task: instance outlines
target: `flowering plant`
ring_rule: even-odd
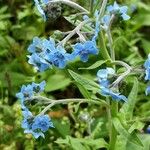
[[[55,100],[52,98],[41,96],[46,86],[46,81],[42,81],[41,83],[34,83],[22,86],[20,92],[15,95],[21,100],[22,116],[23,114],[22,128],[25,129],[24,133],[30,133],[36,138],[45,137],[44,133],[56,127],[53,121],[47,113],[53,106],[57,105],[75,103],[81,104],[82,103],[86,103],[90,105],[103,106],[107,113],[107,121],[104,121],[101,125],[97,124],[96,128],[101,127],[103,123],[108,130],[108,132],[104,137],[96,139],[94,129],[92,132],[93,118],[92,119],[89,114],[83,114],[79,117],[86,122],[89,136],[86,138],[93,140],[91,145],[97,140],[101,141],[101,145],[96,145],[95,149],[100,148],[106,148],[111,150],[115,150],[120,141],[124,138],[124,147],[126,147],[127,143],[135,144],[137,146],[142,147],[143,146],[142,142],[138,136],[138,132],[136,132],[137,127],[134,127],[136,122],[133,116],[133,112],[138,92],[138,82],[137,75],[143,71],[142,75],[146,81],[150,81],[150,58],[148,58],[143,66],[133,66],[122,60],[116,60],[116,52],[111,31],[114,21],[118,20],[123,23],[131,18],[128,14],[128,7],[120,5],[116,2],[109,4],[107,0],[103,0],[99,5],[99,1],[95,1],[91,0],[90,12],[78,4],[69,0],[34,0],[36,8],[43,19],[43,23],[47,23],[51,19],[57,18],[55,11],[51,8],[54,4],[58,10],[62,10],[60,4],[66,5],[79,11],[74,18],[74,15],[65,18],[75,26],[73,30],[65,32],[61,32],[62,38],[55,37],[51,36],[47,38],[33,37],[33,40],[28,49],[29,54],[27,56],[29,64],[33,65],[35,72],[43,72],[48,70],[61,69],[59,70],[66,69],[68,76],[71,75],[83,96],[78,98],[71,98]],[[88,79],[77,73],[71,68],[71,64],[76,61],[84,63],[83,66],[92,58],[96,61],[87,68],[83,67],[78,69],[83,70],[90,70],[95,69],[97,72],[97,76],[95,75],[96,81]],[[134,82],[132,82],[133,86],[130,93],[121,90],[123,84],[130,76]],[[37,115],[32,111],[32,102],[42,105],[43,110],[41,110]],[[69,136],[64,139],[59,139],[55,142],[60,143],[68,144],[72,147],[73,144],[68,142],[75,140]],[[147,96],[150,92],[150,86],[148,86],[145,91]],[[80,140],[82,144],[86,144],[86,141]],[[122,66],[119,69],[118,66]]]

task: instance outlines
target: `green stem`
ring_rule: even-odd
[[[99,36],[99,42],[98,40],[100,48],[100,49],[102,56],[105,60],[111,60],[110,56],[109,55],[105,44],[103,32],[101,30]]]
[[[68,99],[54,100],[44,97],[40,96],[35,96],[31,99],[34,100],[35,99],[41,101],[45,101],[48,105],[41,111],[39,115],[42,115],[46,112],[52,107],[59,104],[67,104],[72,102],[75,103],[79,102],[84,103],[91,103],[99,105],[101,105],[101,102],[93,100],[83,99],[73,99],[75,98]]]
[[[115,150],[115,148],[117,137],[117,132],[113,124],[114,123],[112,123],[111,130],[111,134],[109,146],[110,146],[109,150]],[[111,117],[113,118],[117,116],[118,110],[118,102],[112,101],[111,108]],[[111,121],[112,122],[112,119]]]
[[[115,52],[113,44],[113,41],[111,33],[111,26],[113,21],[115,17],[114,13],[111,17],[109,25],[107,31],[106,31],[108,38],[110,50],[110,54],[113,61],[115,61]]]
[[[108,107],[106,108],[108,119],[108,123],[109,127],[108,125],[109,134],[109,138],[111,141],[112,135],[112,123],[111,119],[112,121],[111,111],[110,107]],[[106,100],[108,105],[110,106],[110,100],[107,96]]]
[[[69,0],[51,0],[53,1],[49,1],[49,3],[60,3],[65,4],[69,6],[82,12],[86,12],[88,15],[89,13],[90,12],[78,4]]]
[[[90,12],[93,16],[93,8],[94,0],[90,0]]]
[[[103,0],[102,5],[100,10],[99,19],[100,20],[104,14],[105,10],[108,0]]]
[[[112,37],[110,29],[108,29],[107,32],[109,44],[110,50],[110,54],[113,62],[114,60],[115,62],[115,50],[114,50]]]

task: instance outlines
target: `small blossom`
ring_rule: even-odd
[[[102,21],[103,27],[106,31],[107,30],[109,26],[111,17],[110,15],[104,15],[102,18],[101,23]]]
[[[66,65],[69,59],[69,54],[67,53],[66,52],[64,48],[60,46],[57,46],[57,48],[46,56],[45,58],[49,61],[55,66],[59,68],[65,68]]]
[[[29,60],[28,59],[28,63],[33,65],[36,69],[37,70],[41,71],[40,72],[44,71],[49,68],[51,68],[51,64],[41,57],[39,57],[41,56],[35,53],[30,56],[28,56]]]
[[[148,58],[145,62],[144,64],[145,70],[145,75],[146,73],[145,80],[150,80],[150,55],[149,53]]]
[[[43,81],[39,84],[37,84],[33,82],[32,84],[33,90],[35,93],[39,93],[43,91],[44,91],[46,83],[47,82]]]
[[[36,138],[39,138],[40,136],[44,138],[44,134],[40,131],[36,131],[36,133],[33,129],[32,131],[32,126],[34,118],[34,117],[30,111],[26,108],[26,109],[22,111],[23,116],[24,118],[22,122],[22,127],[24,130],[25,128],[24,133],[31,134]]]
[[[96,41],[97,36],[98,36],[100,30],[100,26],[99,15],[99,11],[96,10],[94,14],[95,18],[95,32],[93,38],[92,36],[92,41]]]
[[[63,68],[66,66],[68,61],[72,59],[71,55],[65,51],[64,47],[60,46],[59,44],[57,47],[53,38],[48,39],[50,40],[45,39],[41,40],[40,38],[34,36],[32,44],[28,47],[28,51],[33,54],[28,56],[29,60],[28,59],[28,63],[33,65],[35,68],[41,72],[46,70],[53,67],[51,66],[53,65],[57,67],[62,69]]]
[[[150,94],[150,86],[148,86],[145,91],[145,94],[148,95]]]
[[[127,15],[127,13],[128,7],[126,6],[121,6],[121,7],[116,3],[118,2],[114,2],[114,4],[107,7],[107,11],[111,14],[120,14],[124,21],[125,20],[129,20],[130,18],[131,17]]]
[[[76,56],[80,56],[81,61],[86,62],[87,62],[90,54],[98,55],[96,54],[98,54],[98,50],[94,41],[86,41],[86,42],[82,44],[80,43],[76,43],[74,46],[74,50],[72,54],[71,54],[74,59]]]
[[[148,126],[146,130],[146,133],[150,134],[150,126]]]
[[[21,101],[21,106],[24,110],[25,107],[24,102],[26,99],[30,99],[33,95],[33,87],[30,85],[26,85],[28,86],[23,85],[21,88],[21,91],[20,92],[16,94],[16,97],[20,99]]]
[[[115,74],[115,70],[111,68],[108,68],[104,69],[100,69],[97,73],[98,80],[100,85],[106,87],[108,87],[110,83],[110,80],[109,82],[108,78],[110,75],[114,75]]]
[[[48,115],[42,115],[40,116],[36,116],[33,121],[32,128],[33,131],[39,130],[43,132],[46,132],[50,127],[54,127],[53,124],[50,119]]]
[[[100,87],[100,91],[103,96],[111,96],[113,100],[117,100],[118,101],[120,100],[127,101],[127,99],[123,94],[122,96],[119,92],[115,92],[113,91],[117,89],[110,88],[110,83],[111,85],[109,78],[111,78],[114,74],[115,76],[115,70],[112,68],[107,68],[105,69],[100,69],[97,73],[97,75]]]
[[[43,91],[44,91],[44,90],[46,83],[47,82],[43,81],[42,82],[38,84],[33,82],[33,83],[26,86],[24,84],[21,88],[21,91],[20,92],[16,94],[16,97],[20,99],[21,101],[21,105],[23,110],[26,109],[27,109],[24,103],[26,99],[27,100],[31,99],[34,95]],[[29,111],[24,111],[27,112]]]
[[[118,100],[116,101],[122,100],[126,102],[127,100],[127,98],[123,95],[122,95],[119,93],[114,92],[110,89],[103,87],[101,89],[101,94],[104,96],[111,96],[113,100]]]
[[[107,79],[108,77],[108,75],[114,75],[115,74],[115,70],[111,68],[107,67],[109,68],[104,69],[100,69],[97,73],[97,77],[101,79]]]
[[[88,20],[89,18],[89,16],[85,15],[83,15],[83,20]]]
[[[40,53],[49,51],[53,51],[55,48],[55,43],[53,39],[51,37],[50,40],[44,39],[42,40],[38,37],[34,37],[33,40],[33,42],[29,45],[28,50],[30,53]]]
[[[24,108],[22,112],[24,119],[23,117],[22,126],[23,130],[24,128],[24,133],[32,134],[35,138],[39,138],[40,136],[44,138],[45,137],[43,133],[44,132],[45,132],[50,128],[54,127],[52,122],[51,121],[51,120],[48,115],[33,116],[31,112],[26,108],[25,109]]]

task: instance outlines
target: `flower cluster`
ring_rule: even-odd
[[[51,37],[49,40],[45,39],[41,40],[40,38],[34,36],[32,44],[29,45],[28,50],[31,54],[32,55],[28,56],[29,58],[29,64],[32,64],[36,69],[40,71],[44,71],[49,68],[52,68],[52,64],[53,65],[59,68],[64,68],[69,60],[71,58],[69,53],[67,53],[63,47],[59,45],[60,46],[56,46],[55,42]]]
[[[121,7],[116,3],[118,2],[114,2],[114,4],[107,7],[107,11],[111,14],[117,14],[122,15],[120,16],[124,19],[122,20],[129,20],[130,18],[131,17],[127,15],[127,13],[128,7],[126,6],[121,6]]]
[[[27,57],[29,58],[28,63],[33,65],[36,69],[40,71],[44,71],[49,68],[52,68],[52,65],[59,68],[65,68],[65,67],[69,60],[70,61],[74,59],[80,55],[81,61],[85,62],[88,61],[88,57],[90,54],[94,54],[94,55],[98,54],[98,50],[96,46],[96,42],[94,41],[86,41],[82,44],[83,43],[77,43],[72,47],[74,47],[74,51],[71,54],[67,53],[65,49],[60,45],[56,46],[55,42],[51,37],[49,40],[45,39],[41,40],[40,38],[34,36],[32,44],[29,45],[28,50],[28,51],[32,54]]]
[[[22,122],[22,128],[26,129],[25,130],[24,133],[28,133],[33,134],[34,137],[37,138],[41,136],[44,137],[43,131],[44,132],[45,132],[51,127],[53,127],[53,122],[52,124],[51,120],[48,115],[43,115],[33,116],[33,115],[25,105],[25,104],[26,101],[30,101],[35,94],[38,94],[42,92],[43,91],[46,84],[45,81],[44,81],[39,84],[34,83],[27,85],[28,86],[23,85],[20,92],[16,94],[16,97],[20,99],[21,101],[22,113],[24,118]]]
[[[124,21],[125,19],[125,21],[130,19],[130,16],[128,15],[127,14],[128,7],[126,6],[120,6],[116,3],[118,2],[114,2],[114,4],[113,5],[109,5],[107,8],[107,14],[103,16],[102,20],[101,21],[103,25],[103,27],[106,31],[110,23],[111,19],[112,16],[117,15],[121,16]]]
[[[89,55],[92,54],[97,55],[98,54],[98,50],[96,44],[96,42],[94,41],[86,41],[86,42],[82,44],[83,43],[76,43],[74,46],[74,50],[71,55],[72,58],[74,58],[78,56],[80,56],[81,61],[83,62],[87,62],[88,60]]]
[[[114,91],[115,89],[110,88],[110,86],[111,84],[109,79],[115,75],[115,73],[114,69],[110,68],[105,68],[107,69],[100,69],[97,73],[98,81],[100,85],[101,93],[103,96],[111,96],[113,100],[117,100],[118,101],[120,100],[127,101],[127,98],[123,95],[119,94],[121,93],[115,92]]]
[[[145,71],[146,77],[145,75],[145,80],[148,81],[150,80],[150,55],[149,53],[148,58],[145,62],[144,65]],[[146,95],[148,95],[150,92],[150,86],[147,87],[145,93],[146,91]]]

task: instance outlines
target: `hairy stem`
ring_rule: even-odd
[[[100,10],[99,19],[100,20],[104,14],[108,0],[103,0],[102,5]]]
[[[113,41],[111,33],[111,26],[115,16],[114,17],[114,13],[111,17],[108,27],[108,29],[106,31],[108,38],[110,50],[110,54],[113,62],[115,59],[115,51],[113,45]]]
[[[51,0],[53,1],[49,1],[49,3],[60,3],[65,4],[80,11],[82,12],[86,12],[88,15],[89,13],[90,12],[78,4],[74,2],[73,2],[70,0]]]
[[[132,70],[132,68],[126,63],[122,61],[116,61],[112,62],[112,63],[121,65],[125,67],[126,69],[126,71],[119,76],[119,77],[110,85],[114,87],[117,86],[129,73],[130,75],[130,73]]]
[[[93,10],[94,0],[90,0],[90,13],[93,14]]]
[[[103,104],[101,102],[93,100],[83,99],[77,99],[71,98],[73,99],[68,99],[54,100],[39,96],[35,96],[34,98],[33,96],[33,99],[37,99],[45,101],[48,103],[49,100],[49,105],[44,108],[39,115],[42,115],[46,112],[52,107],[55,105],[60,104],[67,104],[71,102],[75,103],[80,102],[84,103],[88,103],[99,104],[97,105]]]
[[[63,46],[64,46],[69,39],[77,33],[79,34],[80,29],[87,23],[91,21],[92,20],[86,20],[82,22],[73,30],[71,31],[70,32],[59,44]]]
[[[102,56],[105,60],[111,60],[111,59],[108,52],[105,44],[103,32],[101,30],[99,36],[99,42],[98,40],[100,48],[100,49]]]

